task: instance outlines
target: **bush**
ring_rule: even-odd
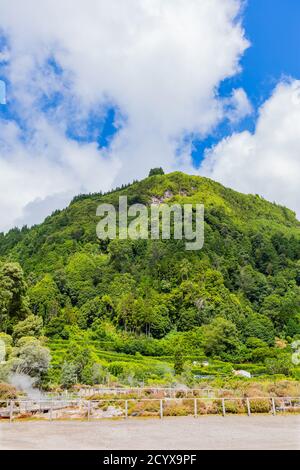
[[[111,374],[117,377],[117,376],[122,375],[122,374],[124,370],[124,363],[120,362],[111,362],[113,363],[109,364],[108,369]]]
[[[279,397],[296,396],[300,396],[300,383],[297,381],[281,380],[281,381],[270,384],[267,389],[267,393]]]
[[[270,400],[266,399],[251,399],[250,402],[250,409],[252,413],[269,413],[271,408]]]
[[[132,338],[124,339],[119,338],[115,343],[115,350],[118,352],[134,355],[137,353],[139,353],[144,356],[162,356],[164,353],[163,346],[159,340],[151,338],[138,338],[140,339]]]
[[[0,383],[0,400],[12,400],[17,398],[17,393],[16,389],[12,385],[5,383],[1,382],[3,383]]]
[[[222,412],[221,403],[221,401],[217,400],[209,401],[207,400],[203,401],[199,401],[198,399],[198,413],[201,414],[217,414]]]
[[[268,348],[268,346],[266,342],[258,338],[254,337],[249,337],[248,339],[247,337],[246,343],[247,347],[253,349],[264,348]]]
[[[274,348],[264,347],[261,347],[253,349],[251,357],[254,362],[264,362],[266,358],[271,358],[276,356],[277,352]]]
[[[69,339],[69,333],[66,328],[66,320],[63,315],[59,315],[61,316],[54,317],[49,321],[46,327],[46,333],[48,337],[60,338],[65,339]]]
[[[75,364],[68,362],[64,362],[64,364],[62,365],[60,382],[63,388],[68,388],[77,383],[78,379],[77,374],[77,367]]]
[[[36,337],[40,336],[42,329],[43,325],[43,321],[42,317],[34,315],[30,315],[24,320],[19,322],[14,326],[13,331],[13,338],[16,340],[24,336],[32,336],[32,337],[36,336]]]
[[[180,375],[183,371],[184,369],[184,358],[183,353],[181,348],[180,347],[175,351],[174,360],[174,370],[176,375]]]
[[[292,368],[292,366],[290,360],[286,357],[280,357],[282,358],[270,359],[266,359],[265,363],[266,367],[266,372],[273,375],[278,374],[282,374],[288,376],[290,375]]]
[[[191,400],[180,400],[177,402],[173,401],[169,401],[171,402],[166,401],[164,402],[163,415],[166,416],[186,416],[193,415],[194,413],[194,402]]]
[[[240,414],[248,412],[244,401],[242,400],[232,400],[228,399],[226,400],[225,401],[225,407],[226,413],[236,414]],[[220,407],[221,405],[221,401],[219,405]]]
[[[129,402],[128,405],[128,415],[135,416],[158,416],[159,414],[160,406],[159,401],[154,400],[156,401],[141,401],[136,403],[134,402]]]
[[[41,345],[40,341],[35,338],[27,337],[29,338],[24,337],[19,340],[18,344],[19,348],[15,348],[13,361],[12,366],[13,370],[19,373],[27,374],[33,377],[40,378],[42,374],[47,372],[51,359],[51,357],[49,349]]]

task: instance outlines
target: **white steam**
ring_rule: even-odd
[[[16,389],[26,393],[27,397],[31,399],[39,399],[43,398],[43,394],[42,393],[39,389],[33,387],[37,380],[37,379],[22,373],[12,373],[9,377],[9,381],[11,385],[15,386]]]

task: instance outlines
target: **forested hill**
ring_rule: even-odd
[[[203,258],[204,253],[211,257],[226,256],[228,250],[239,252],[249,246],[246,236],[251,238],[251,244],[262,237],[270,250],[281,257],[292,259],[300,253],[298,244],[300,224],[293,212],[286,208],[269,202],[258,196],[242,194],[225,187],[209,179],[197,176],[189,176],[178,172],[167,175],[153,176],[103,195],[99,193],[77,196],[66,209],[56,211],[41,224],[29,229],[25,227],[21,230],[14,228],[5,235],[0,232],[0,255],[2,259],[8,257],[19,261],[27,273],[31,272],[36,273],[51,272],[66,266],[66,262],[70,255],[77,252],[98,253],[102,250],[96,236],[96,225],[99,220],[96,216],[96,207],[103,202],[111,203],[118,207],[118,198],[122,195],[128,196],[128,204],[141,203],[149,205],[153,201],[160,200],[169,203],[203,203],[205,207],[205,219],[206,223],[204,252],[198,254],[197,258]],[[136,242],[137,245],[149,246],[157,243]],[[243,265],[242,261],[237,259],[239,265]],[[269,275],[275,267],[270,267]],[[261,262],[266,263],[267,258]]]
[[[275,335],[288,339],[300,333],[300,225],[293,212],[288,209],[269,202],[258,196],[241,194],[203,177],[190,176],[177,172],[166,175],[156,175],[106,194],[81,195],[75,198],[65,210],[55,212],[41,224],[31,228],[15,229],[0,237],[1,277],[7,275],[4,268],[8,262],[18,262],[24,271],[27,285],[28,310],[43,318],[43,328],[47,336],[60,335],[65,324],[76,325],[84,331],[108,321],[115,329],[134,335],[161,338],[172,332],[192,331],[199,333],[199,344],[209,354],[225,357],[236,354],[247,356],[254,349],[274,346]],[[117,208],[119,195],[128,195],[128,204],[161,201],[169,203],[203,203],[205,207],[205,243],[201,251],[186,251],[183,240],[125,240],[101,241],[96,238],[96,207],[101,202],[113,203]],[[15,306],[6,306],[6,314],[2,318],[2,329],[11,332],[20,316],[15,314]]]

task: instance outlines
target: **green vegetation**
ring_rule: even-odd
[[[164,170],[160,167],[156,168],[154,168],[150,170],[149,175],[149,177],[159,175],[164,175]]]
[[[178,381],[193,385],[201,376],[224,377],[232,375],[232,369],[244,368],[253,374],[300,378],[300,370],[291,363],[291,342],[300,337],[300,225],[293,212],[256,196],[240,194],[208,179],[179,173],[164,175],[162,169],[152,169],[148,178],[108,193],[77,196],[65,210],[55,212],[41,224],[31,228],[15,229],[0,235],[0,333],[6,344],[6,364],[0,367],[0,375],[4,381],[11,370],[22,370],[38,378],[44,387],[58,385],[68,387],[76,383],[170,384]],[[102,202],[111,203],[117,208],[119,195],[127,195],[129,204],[141,203],[150,205],[153,198],[168,203],[203,203],[205,207],[205,244],[201,251],[185,251],[185,240],[98,240],[96,236],[96,206]],[[49,368],[49,353],[50,348],[52,360]],[[210,365],[202,365],[207,358]]]

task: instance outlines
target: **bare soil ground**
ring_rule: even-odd
[[[211,416],[195,418],[187,417],[166,418],[162,420],[156,419],[103,420],[95,422],[63,421],[51,422],[37,421],[17,422],[13,423],[5,422],[0,423],[0,449],[89,449],[104,450],[171,449],[198,450],[205,449],[300,449],[300,416],[257,416],[248,417],[242,416],[229,416],[225,418],[217,416]]]

